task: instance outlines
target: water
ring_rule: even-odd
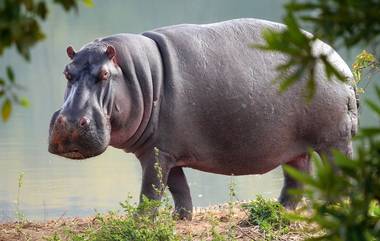
[[[16,108],[9,123],[0,123],[0,221],[7,221],[14,217],[18,175],[24,172],[24,184],[21,190],[21,200],[20,209],[30,219],[42,220],[64,216],[80,216],[93,215],[96,211],[104,211],[118,208],[118,202],[125,200],[130,194],[136,202],[140,191],[141,173],[139,164],[134,156],[110,147],[104,154],[93,159],[82,161],[73,161],[52,155],[47,152],[48,125],[52,113],[61,105],[66,82],[62,74],[63,68],[68,61],[65,51],[67,46],[72,45],[77,50],[84,44],[98,37],[124,32],[137,33],[157,27],[181,23],[207,23],[242,17],[257,17],[280,22],[282,11],[282,0],[253,1],[249,0],[232,1],[226,0],[217,0],[177,1],[171,0],[151,1],[95,1],[96,7],[92,9],[80,8],[79,15],[74,13],[67,14],[57,7],[52,8],[48,23],[43,25],[48,39],[32,50],[32,63],[26,63],[13,51],[8,51],[0,61],[1,72],[8,63],[14,67],[17,80],[29,90],[25,93],[33,105],[27,110]],[[204,206],[228,201],[228,186],[231,181],[230,177],[206,173],[187,169],[186,174],[191,188],[194,206]],[[260,176],[233,177],[239,199],[252,199],[258,194],[268,197],[277,197],[282,185],[282,173],[280,168]],[[364,123],[372,117],[364,110]]]

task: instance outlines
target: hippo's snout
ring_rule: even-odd
[[[87,117],[85,116],[81,117],[77,122],[76,120],[72,121],[74,123],[68,123],[68,121],[66,117],[60,114],[56,120],[57,123],[57,127],[65,128],[68,124],[69,125],[73,126],[78,125],[79,128],[84,128],[88,127],[90,123],[90,119]]]
[[[109,138],[107,138],[107,128],[105,127],[98,129],[97,124],[101,127],[104,126],[104,121],[100,121],[100,123],[96,123],[96,121],[91,119],[90,117],[84,116],[77,118],[73,118],[59,113],[55,113],[52,118],[50,127],[49,144],[49,152],[61,156],[72,159],[83,159],[98,155],[104,152],[108,144]]]

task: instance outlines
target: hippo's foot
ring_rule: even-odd
[[[181,220],[187,219],[185,220],[192,220],[192,211],[193,207],[190,192],[190,190],[183,171],[181,167],[173,167],[170,171],[167,184],[170,191],[172,195],[174,200],[175,206],[174,216]]]
[[[302,190],[303,186],[302,183],[299,182],[293,178],[284,170],[284,185],[282,189],[281,194],[278,201],[287,209],[292,210],[296,209],[297,206],[302,197],[299,195],[293,195],[288,191],[294,189]],[[288,165],[298,170],[299,171],[306,173],[310,173],[310,164],[309,157],[307,154],[305,154],[298,156],[285,164]]]
[[[299,202],[300,198],[295,197],[290,195],[281,195],[278,200],[282,205],[284,207],[288,210],[294,210],[296,209]]]
[[[186,209],[182,208],[178,209],[176,209],[173,213],[173,215],[174,219],[181,220],[186,220],[191,221],[192,219],[192,211],[190,211]]]

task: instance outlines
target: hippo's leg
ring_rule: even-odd
[[[293,195],[289,193],[289,190],[294,189],[302,189],[303,187],[302,183],[298,182],[287,173],[283,169],[284,177],[284,185],[281,192],[279,199],[279,201],[285,208],[293,210],[297,207],[297,205],[301,198],[301,196]],[[307,154],[303,154],[288,162],[286,164],[298,170],[303,172],[310,173],[310,162],[309,157]]]
[[[161,200],[163,192],[167,184],[167,181],[170,170],[174,165],[174,160],[171,155],[161,151],[156,152],[152,150],[150,153],[146,153],[139,157],[140,162],[142,167],[142,183],[140,197],[140,205],[143,201],[144,196],[150,200]]]
[[[192,210],[193,208],[192,201],[188,184],[184,173],[182,167],[173,167],[170,171],[167,184],[172,195],[174,200],[175,206],[175,215],[178,215],[178,218],[183,219],[191,220],[192,216]]]

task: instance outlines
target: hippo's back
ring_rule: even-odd
[[[160,136],[157,145],[181,159],[191,160],[190,166],[205,170],[223,173],[217,166],[224,166],[235,161],[239,163],[237,169],[227,172],[240,173],[265,172],[289,158],[304,153],[308,146],[316,146],[321,138],[318,134],[323,129],[340,128],[341,123],[347,115],[347,101],[356,97],[350,86],[334,81],[328,82],[322,69],[318,67],[316,77],[318,88],[315,96],[311,104],[306,104],[304,96],[304,78],[281,96],[273,82],[277,76],[276,67],[286,61],[286,56],[277,53],[267,52],[249,46],[264,43],[261,32],[268,28],[275,31],[283,29],[284,25],[267,21],[254,19],[239,19],[213,24],[197,25],[187,24],[161,28],[143,34],[155,40],[160,50],[164,66],[164,78],[159,127]],[[333,51],[334,63],[350,78],[350,70],[341,58]],[[331,52],[329,46],[320,42],[316,51]],[[256,163],[256,170],[248,170],[252,163]],[[209,164],[202,166],[205,159]]]

